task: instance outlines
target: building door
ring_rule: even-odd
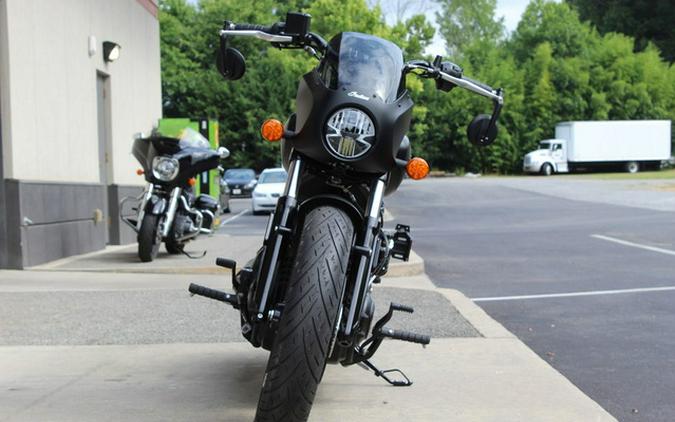
[[[109,243],[110,217],[110,205],[108,199],[108,186],[112,178],[112,156],[111,123],[110,80],[109,76],[101,73],[97,73],[97,108],[98,130],[99,170],[100,182],[103,186],[104,198],[103,220],[105,223],[105,235],[106,243]]]

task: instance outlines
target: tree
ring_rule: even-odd
[[[634,37],[634,47],[636,51],[644,51],[650,41],[660,48],[664,58],[672,63],[675,59],[675,12],[675,3],[671,0],[566,0],[577,9],[582,19],[591,21],[597,28],[600,33],[619,32]]]
[[[451,49],[461,53],[452,59],[464,68],[464,74],[505,90],[505,103],[499,121],[500,129],[497,141],[488,148],[478,148],[468,142],[465,128],[475,115],[491,112],[491,103],[485,99],[460,89],[454,89],[449,93],[437,91],[433,81],[407,76],[407,88],[414,101],[412,126],[409,132],[413,154],[424,157],[435,169],[508,173],[520,172],[522,158],[539,140],[553,136],[555,124],[560,121],[606,119],[673,119],[675,115],[675,67],[664,62],[657,47],[651,44],[639,52],[634,52],[634,38],[609,31],[603,35],[579,18],[577,11],[568,4],[544,0],[531,0],[516,31],[509,37],[504,37],[502,21],[494,18],[495,0],[478,0],[475,4],[465,0],[443,0],[439,19],[447,30],[442,33]],[[300,10],[312,14],[312,30],[329,38],[342,31],[365,32],[390,40],[401,47],[406,59],[422,58],[435,31],[423,15],[405,15],[404,19],[388,25],[379,6],[369,7],[365,0],[259,0],[254,3],[235,0],[202,0],[196,5],[183,0],[161,0],[160,18],[164,115],[168,117],[210,117],[220,121],[220,141],[233,152],[228,164],[259,169],[279,164],[279,146],[260,140],[259,127],[266,118],[273,117],[284,120],[292,113],[299,78],[314,67],[317,61],[301,51],[277,50],[261,40],[238,38],[231,41],[247,58],[247,72],[240,81],[225,82],[215,69],[215,51],[218,45],[218,32],[224,19],[240,22],[267,24],[280,21],[288,10]]]
[[[455,57],[461,55],[468,45],[478,42],[494,42],[502,38],[504,33],[503,19],[495,19],[496,0],[439,0],[441,11],[436,14],[437,21],[440,31],[446,42],[446,46],[449,55]]]

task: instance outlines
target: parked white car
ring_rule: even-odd
[[[287,176],[286,171],[282,168],[274,168],[270,169],[265,169],[260,175],[256,186],[252,193],[252,208],[253,214],[258,214],[273,211],[279,198],[283,193]]]

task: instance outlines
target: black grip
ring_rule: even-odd
[[[472,83],[488,91],[493,92],[494,90],[493,88],[488,85],[465,76],[461,78]]]
[[[430,336],[418,334],[401,330],[389,329],[385,328],[381,331],[388,337],[394,339],[416,343],[425,345],[429,344],[431,339]]]
[[[235,261],[231,259],[223,258],[220,257],[216,259],[216,265],[224,268],[235,269],[236,267],[236,261]]]
[[[233,295],[217,290],[213,289],[203,286],[192,283],[189,286],[188,291],[193,294],[205,297],[224,302],[230,302],[234,299]]]
[[[392,302],[390,305],[391,308],[397,311],[400,311],[413,314],[414,310],[412,307]]]

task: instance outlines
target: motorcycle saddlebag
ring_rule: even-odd
[[[218,202],[214,198],[209,195],[205,194],[200,194],[197,198],[195,202],[195,208],[202,210],[209,210],[215,215],[218,208]]]

